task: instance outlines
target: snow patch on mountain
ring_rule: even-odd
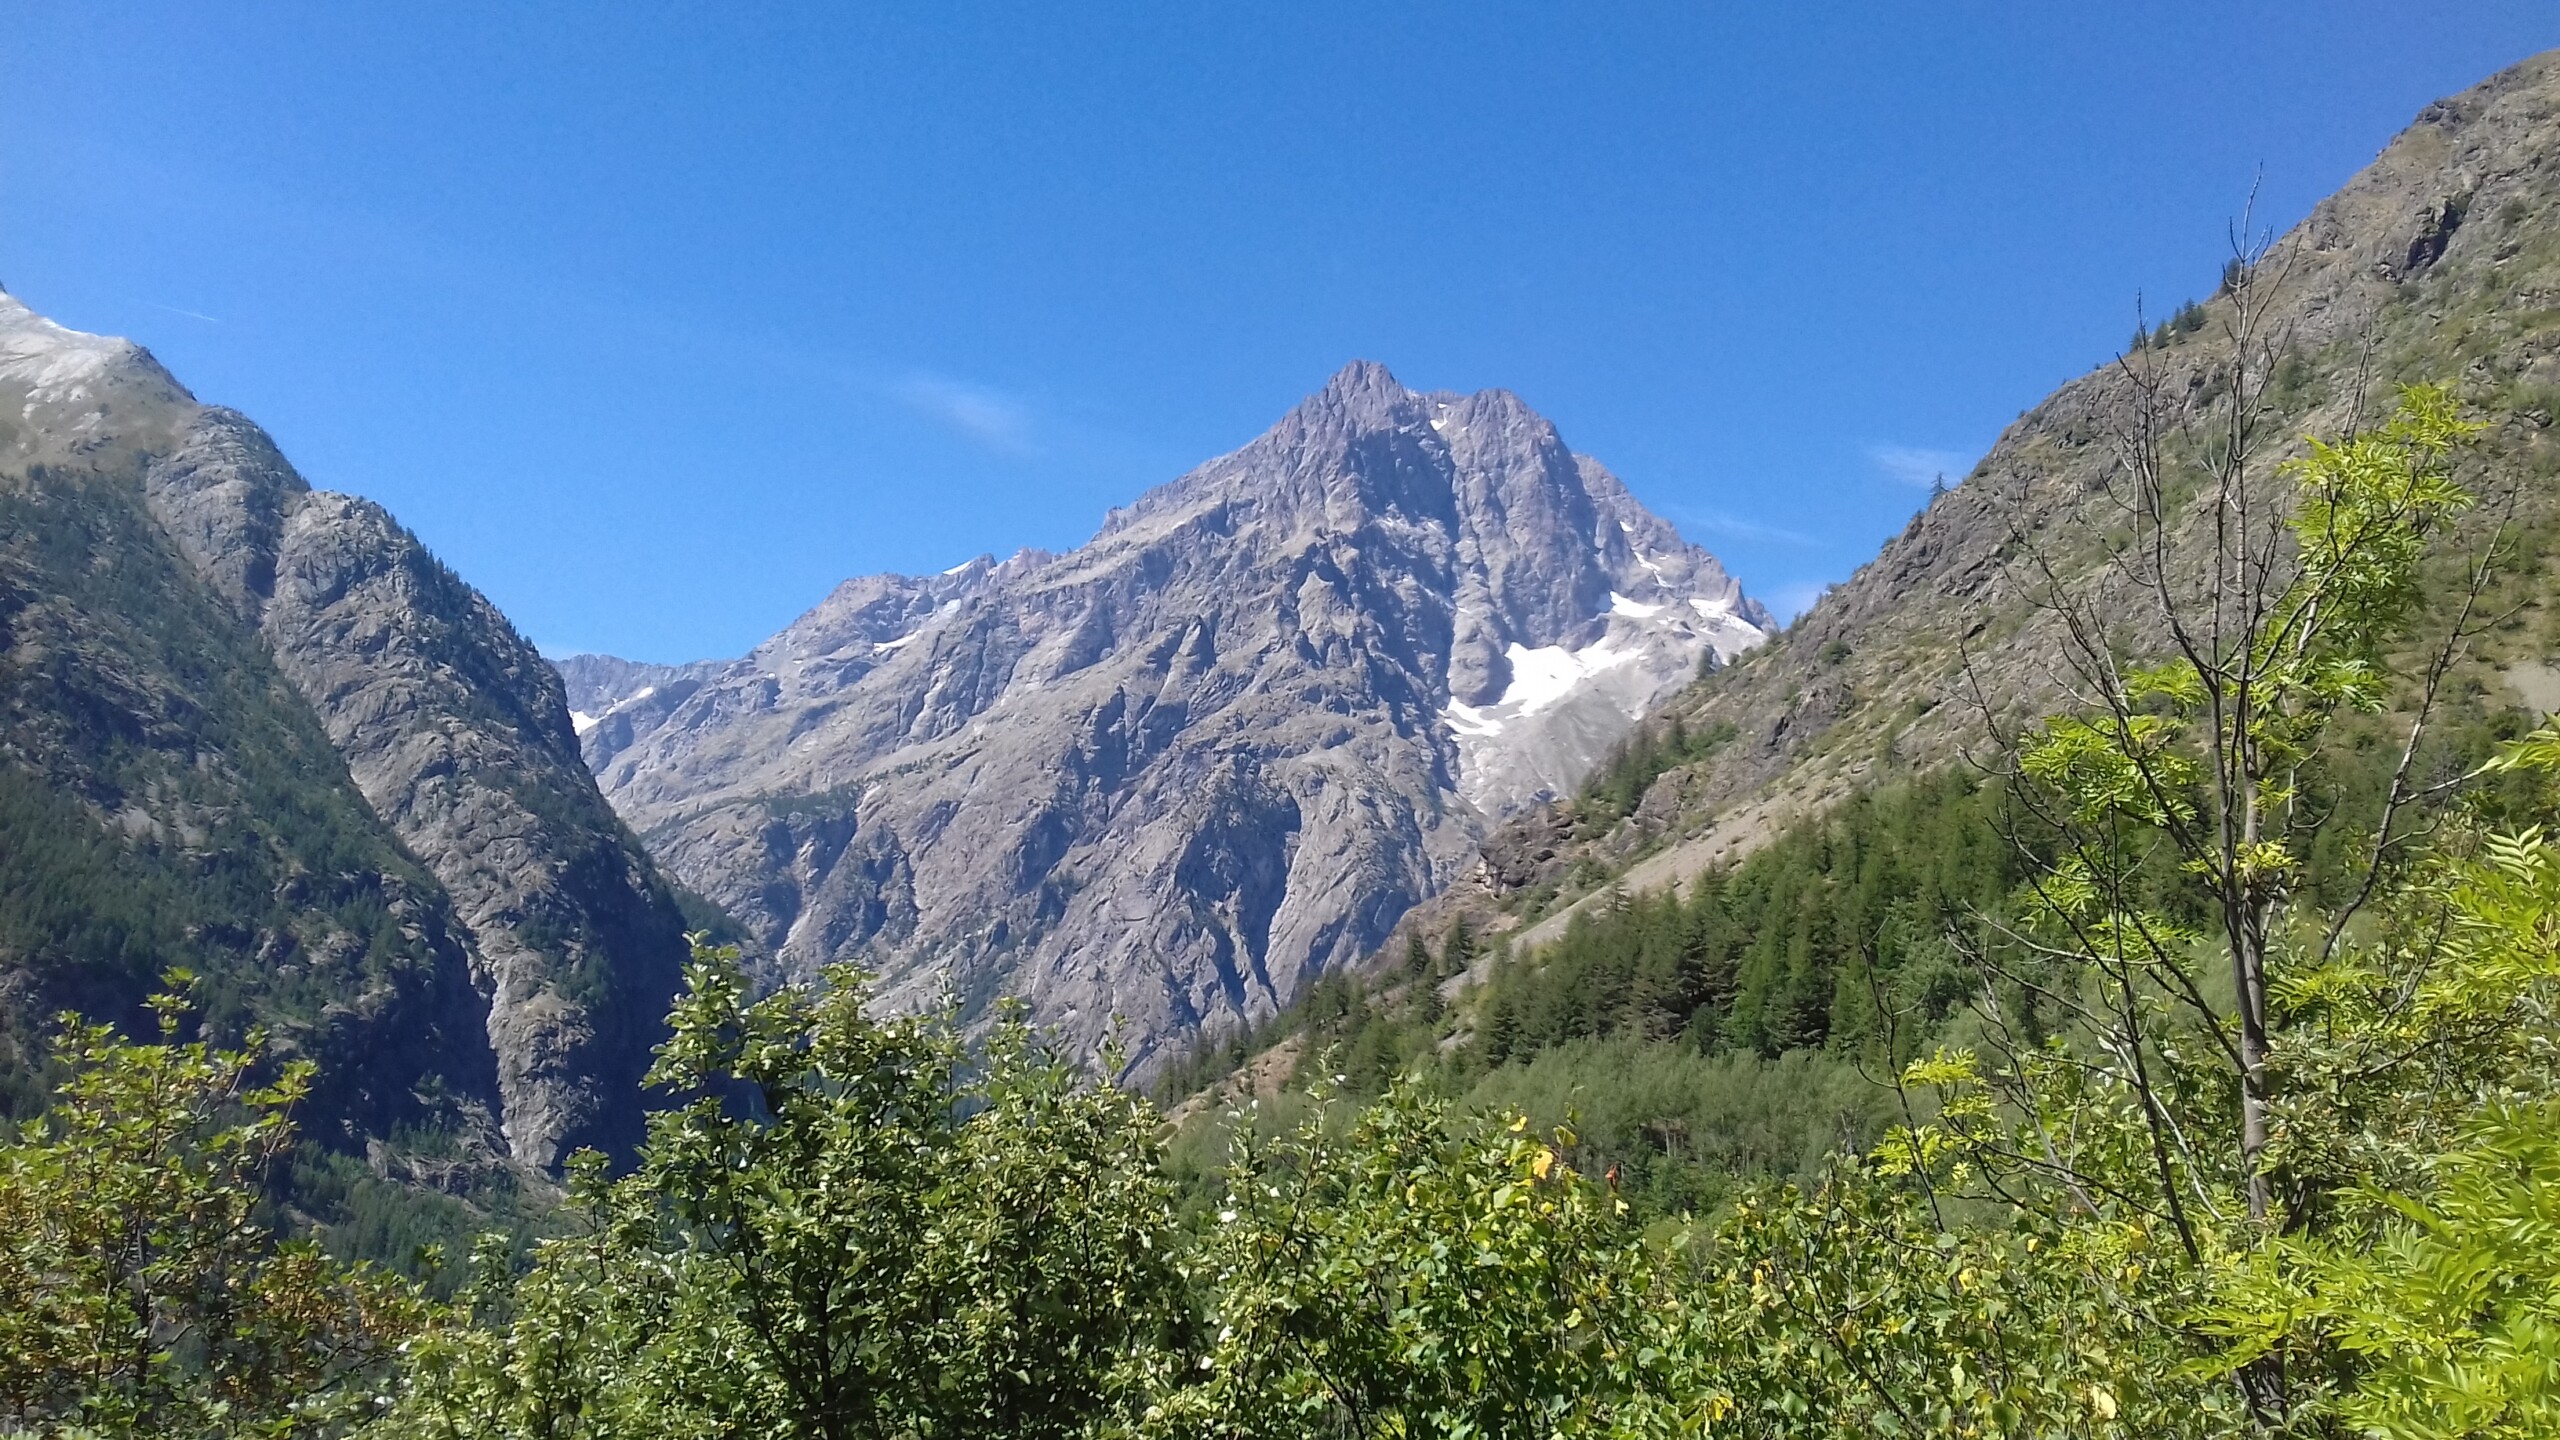
[[[612,701],[601,710],[590,712],[574,708],[569,711],[574,733],[582,738],[599,725],[618,714],[626,712],[649,701],[659,693],[659,686],[653,683],[645,685]]]
[[[72,330],[45,318],[5,292],[0,292],[0,384],[24,389],[20,420],[33,424],[39,408],[95,401],[100,387],[119,363],[139,352],[130,341]]]
[[[1486,815],[1499,815],[1567,794],[1631,725],[1695,676],[1709,654],[1722,664],[1764,641],[1769,632],[1738,614],[1737,595],[1674,595],[1648,583],[1649,601],[1611,590],[1600,636],[1580,646],[1508,646],[1509,681],[1494,703],[1478,706],[1452,700],[1441,712],[1459,753],[1458,792]],[[1663,567],[1639,555],[1635,560],[1658,582]]]

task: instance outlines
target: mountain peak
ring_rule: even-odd
[[[82,399],[120,360],[141,354],[139,348],[124,340],[69,329],[43,316],[12,295],[0,290],[0,382],[24,386],[29,403],[50,403]]]
[[[1408,418],[1403,412],[1417,400],[1416,394],[1404,387],[1382,363],[1356,358],[1336,373],[1319,392],[1302,405],[1298,414],[1312,419],[1316,414],[1348,422],[1356,428],[1392,428]]]
[[[1400,397],[1410,394],[1383,364],[1372,360],[1355,358],[1346,364],[1330,378],[1321,393],[1325,396],[1345,400],[1364,395]]]
[[[1544,795],[1568,792],[1658,698],[1764,638],[1758,614],[1712,557],[1681,539],[1509,391],[1416,394],[1374,361],[1354,361],[1261,436],[1114,511],[1093,543],[1052,560],[970,561],[944,576],[853,581],[747,658],[681,695],[667,685],[585,731],[586,752],[620,811],[693,889],[728,907],[785,975],[853,959],[881,974],[884,1004],[916,1003],[953,984],[980,998],[1011,992],[1063,1035],[1092,1042],[1119,1023],[1141,1074],[1157,1072],[1199,1033],[1245,1025],[1378,944],[1402,911],[1457,877],[1488,822]]]
[[[166,407],[192,407],[195,398],[143,347],[125,339],[74,330],[49,319],[5,291],[0,291],[0,393],[12,396],[8,404],[64,445],[87,446],[108,422],[109,409],[138,408],[157,412]]]

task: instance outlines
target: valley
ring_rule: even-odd
[[[358,1437],[851,1436],[2526,1436],[2560,1424],[2548,1230],[2560,1159],[2560,66],[2554,50],[2429,105],[2342,188],[2281,228],[2244,215],[2221,276],[2029,408],[1851,576],[1787,620],[1517,393],[1420,390],[1355,359],[1256,436],[1112,508],[1082,545],[846,579],[743,656],[669,663],[543,651],[379,503],[314,486],[250,417],[201,400],[143,346],[66,328],[0,291],[0,1120],[0,1434]]]

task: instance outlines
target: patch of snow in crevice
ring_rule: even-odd
[[[922,630],[918,629],[889,641],[875,642],[874,650],[894,652],[915,642],[923,634]]]
[[[1606,638],[1575,652],[1557,645],[1531,649],[1514,642],[1506,652],[1512,667],[1512,681],[1494,708],[1524,717],[1535,714],[1561,701],[1591,675],[1636,658],[1635,651],[1617,651]]]
[[[1480,707],[1453,702],[1442,711],[1454,734],[1478,739],[1502,734],[1508,721],[1528,719],[1562,702],[1595,675],[1640,658],[1639,651],[1619,649],[1606,637],[1575,652],[1558,645],[1532,648],[1513,642],[1506,651],[1511,668],[1511,680],[1494,704]]]
[[[658,686],[651,684],[612,702],[603,712],[591,714],[573,709],[569,712],[575,733],[582,736],[610,716],[650,698],[658,692]]]
[[[1491,816],[1570,791],[1615,740],[1665,696],[1694,679],[1702,650],[1728,662],[1768,640],[1767,633],[1737,615],[1735,598],[1685,594],[1669,586],[1662,559],[1636,557],[1657,572],[1658,600],[1638,600],[1614,590],[1598,619],[1606,626],[1599,638],[1575,651],[1556,644],[1533,649],[1514,642],[1507,648],[1511,677],[1500,697],[1485,705],[1447,704],[1440,713],[1457,750],[1457,787],[1461,796]]]

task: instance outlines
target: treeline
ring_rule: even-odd
[[[166,996],[159,1044],[76,1026],[63,1037],[56,1104],[0,1148],[0,1425],[42,1433],[416,1437],[876,1436],[1300,1437],[1309,1435],[2192,1436],[2321,1432],[2331,1422],[2382,1436],[2543,1434],[2560,1418],[2560,1338],[2535,1320],[2560,1273],[2534,1227],[2560,1177],[2560,953],[2560,849],[2540,831],[2469,826],[2447,835],[2372,944],[2276,1014],[2292,1080],[2312,1103],[2283,1164],[2292,1206],[2262,1229],[2245,1214],[2246,1177],[2209,1143],[2231,1108],[2202,1065],[2148,1092],[2071,1052],[1933,1051],[1880,1088],[1805,1052],[1703,1052],[1622,1029],[1485,1071],[1465,1105],[1408,1076],[1365,1103],[1318,1092],[1291,1123],[1239,1129],[1205,1208],[1185,1208],[1146,1103],[1086,1081],[1015,1020],[973,1048],[949,1016],[870,1018],[851,971],[753,1003],[732,955],[701,951],[652,1080],[672,1096],[629,1175],[582,1157],[552,1236],[529,1251],[500,1235],[471,1254],[451,1303],[254,1223],[263,1172],[283,1157],[310,1068],[183,1041],[184,1001]],[[1734,1182],[1710,1217],[1674,1222],[1635,1200],[1647,1177],[1591,1158],[1589,1134],[1528,1115],[1598,1100],[1633,1114],[1706,1113],[1686,1144],[1725,1174],[1798,1173],[1797,1184]],[[2149,1188],[2142,1109],[2157,1102],[2204,1144],[2170,1178],[2213,1205],[2213,1239],[2187,1250]],[[2560,730],[2507,749],[2507,770],[2537,776],[2535,814],[2560,819]],[[1862,1117],[1851,1133],[1790,1124],[1826,1106]],[[1665,1094],[1711,1076],[1713,1096]]]
[[[1576,1132],[1578,1161],[1622,1173],[1626,1197],[1650,1216],[1706,1210],[1752,1180],[1809,1176],[1833,1148],[1864,1148],[1896,1113],[1878,1079],[1970,1026],[1987,956],[2010,954],[2036,900],[2020,888],[2054,857],[2054,831],[1997,776],[1955,767],[1856,795],[1676,891],[1604,894],[1574,912],[1560,938],[1525,956],[1496,952],[1481,986],[1460,981],[1489,948],[1462,920],[1434,943],[1412,933],[1394,963],[1372,973],[1328,975],[1275,1021],[1195,1053],[1157,1091],[1177,1101],[1214,1085],[1252,1057],[1292,1044],[1301,1085],[1318,1079],[1347,1097],[1376,1098],[1406,1075],[1475,1113],[1515,1109]],[[2304,787],[2327,809],[2358,816],[2378,813],[2399,761],[2406,719],[2348,714]],[[2517,714],[2462,696],[2444,702],[2412,766],[2430,790],[2471,773],[2524,731]],[[2306,896],[2331,909],[2353,897],[2370,839],[2343,825],[2305,840],[2301,878]],[[2191,929],[2209,918],[2166,855],[2153,854],[2131,879],[2140,896]],[[1173,1147],[1180,1172],[1197,1180],[1213,1173],[1227,1136],[1215,1116],[1195,1120]],[[2517,824],[2528,814],[2511,778],[2481,774],[2461,790],[2463,806]],[[2003,985],[2015,1019],[2030,1029],[2064,1023],[2032,985]],[[2452,811],[2439,799],[2402,809],[2398,834],[2442,823]],[[1295,1112],[1266,1105],[1259,1122],[1267,1132]]]
[[[1860,796],[1679,890],[1637,896],[1612,892],[1574,912],[1561,938],[1528,956],[1496,955],[1481,987],[1463,980],[1485,949],[1462,920],[1434,945],[1412,934],[1398,964],[1376,974],[1328,976],[1276,1023],[1196,1057],[1159,1092],[1178,1099],[1294,1036],[1300,1072],[1351,1096],[1376,1098],[1406,1075],[1474,1112],[1517,1109],[1550,1126],[1571,1126],[1579,1163],[1620,1173],[1625,1195],[1649,1216],[1710,1208],[1742,1181],[1812,1175],[1830,1150],[1872,1140],[1890,1116],[1875,1078],[1918,1053],[1941,1031],[1978,979],[1950,940],[2005,905],[2020,876],[2018,818],[2004,810],[1998,787],[1967,771],[1949,771]],[[1212,1172],[1225,1134],[1212,1122],[1176,1141],[1177,1160],[1197,1176]]]
[[[869,1018],[851,973],[752,1003],[732,958],[699,954],[654,1080],[673,1097],[628,1176],[582,1159],[549,1241],[481,1246],[451,1304],[255,1224],[263,1174],[284,1157],[310,1068],[183,1041],[184,1002],[169,996],[156,1045],[77,1026],[64,1036],[55,1105],[0,1147],[0,1424],[47,1433],[558,1437],[651,1436],[1958,1435],[2225,1436],[2350,1424],[2375,1435],[2534,1435],[2560,1419],[2560,1341],[2533,1320],[2560,1274],[2533,1226],[2560,1174],[2560,952],[2560,850],[2542,829],[2456,818],[2372,936],[2273,1011],[2292,1094],[2282,1216],[2249,1220],[2246,1173],[2212,1137],[2231,1122],[2230,1092],[2165,1034],[2145,1051],[2185,1070],[2149,1087],[2055,1047],[1931,1052],[1877,1087],[1804,1052],[1695,1051],[1625,1029],[1483,1072],[1464,1106],[1407,1077],[1369,1103],[1316,1094],[1293,1123],[1241,1128],[1203,1208],[1186,1209],[1145,1103],[1084,1081],[1016,1022],[972,1048],[948,1016]],[[1738,1182],[1685,1224],[1639,1201],[1648,1177],[1592,1156],[1590,1134],[1527,1115],[1596,1101],[1634,1115],[1714,1112],[1682,1144],[1727,1174],[1799,1173],[1797,1184]],[[2503,752],[2498,810],[2560,820],[2560,731],[2543,730]],[[2185,1219],[2213,1237],[2187,1250],[2152,1184],[2144,1113],[2161,1104],[2196,1145],[2169,1178],[2210,1207]],[[1851,1135],[1791,1123],[1826,1107],[1864,1116]],[[1665,1093],[1711,1076],[1713,1095]]]
[[[1729,722],[1719,722],[1702,731],[1692,731],[1685,718],[1675,715],[1661,723],[1641,723],[1630,736],[1614,745],[1579,790],[1580,811],[1595,822],[1606,823],[1632,812],[1652,783],[1670,770],[1710,757],[1735,738],[1739,731]]]
[[[2004,904],[2020,875],[2013,819],[2003,816],[1996,790],[1966,771],[1952,770],[1851,799],[1811,824],[1799,825],[1734,866],[1707,871],[1681,892],[1634,897],[1617,891],[1573,913],[1560,940],[1525,963],[1499,968],[1477,1007],[1477,1042],[1485,1064],[1497,1065],[1567,1041],[1625,1034],[1769,1056],[1826,1046],[1853,1052],[1880,1036],[1877,999],[1916,1001],[1921,1023],[1934,1029],[1970,985],[1970,972],[1951,951],[1948,935]]]

